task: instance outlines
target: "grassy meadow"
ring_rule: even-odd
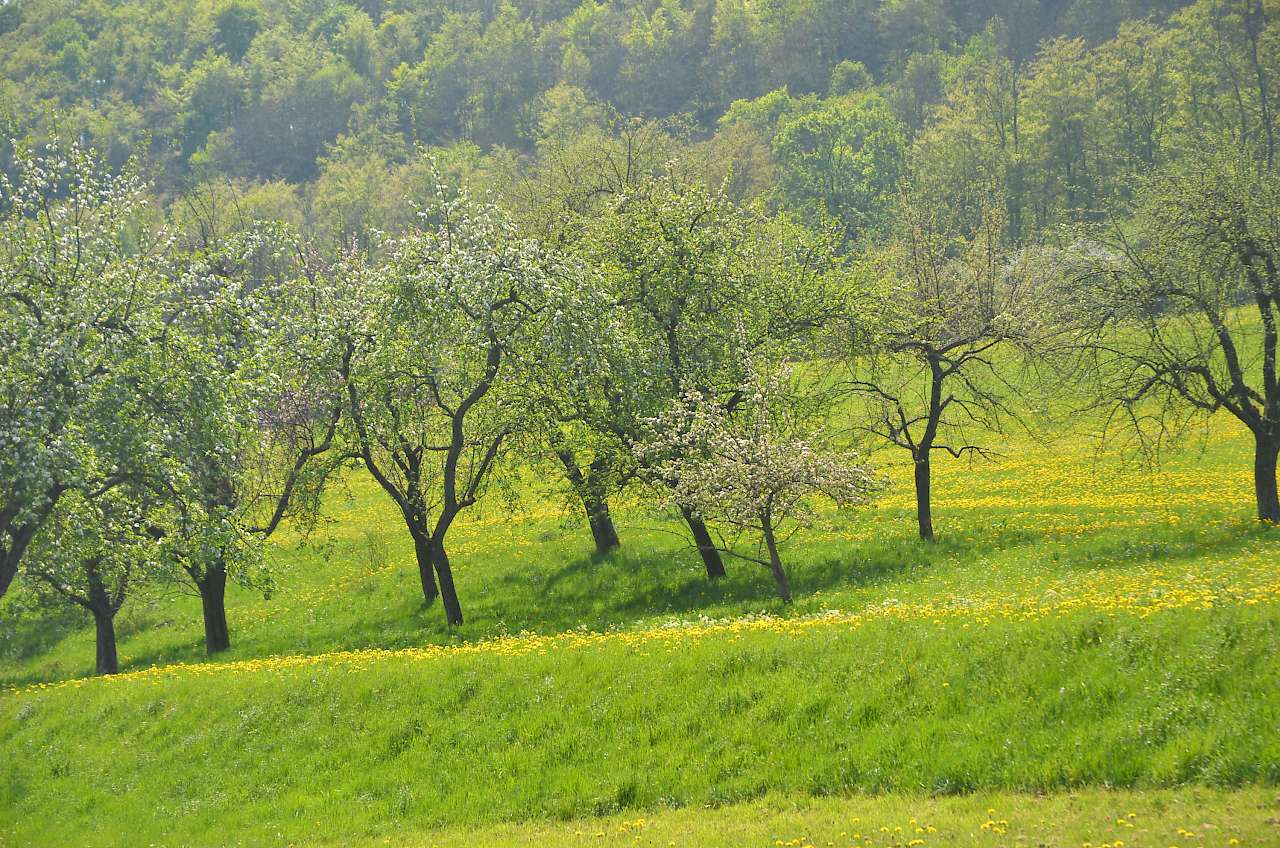
[[[409,541],[381,493],[354,476],[309,547],[280,538],[272,597],[235,589],[228,598],[233,650],[206,662],[197,600],[161,591],[132,601],[120,618],[122,675],[92,679],[92,632],[79,617],[25,609],[15,592],[0,607],[5,629],[0,676],[0,845],[908,845],[1263,845],[1280,843],[1280,537],[1252,521],[1250,440],[1224,418],[1153,471],[1077,436],[1006,439],[993,460],[935,462],[936,545],[916,540],[908,468],[882,453],[892,483],[880,501],[850,516],[829,513],[785,550],[797,603],[784,609],[764,568],[728,559],[729,578],[709,586],[697,556],[669,523],[632,505],[617,510],[623,549],[608,558],[592,558],[586,526],[534,475],[461,525],[452,552],[467,624],[448,630],[439,607],[422,608]]]

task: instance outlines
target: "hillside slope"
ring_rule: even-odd
[[[200,662],[197,610],[184,600],[151,598],[121,648],[130,671],[113,679],[81,679],[91,657],[85,631],[72,629],[49,650],[3,666],[13,687],[0,698],[2,844],[349,844],[422,834],[423,844],[520,841],[495,823],[570,820],[571,830],[539,824],[549,844],[589,844],[597,831],[579,818],[606,815],[611,831],[639,817],[766,799],[803,808],[807,798],[893,793],[885,810],[901,810],[915,794],[1066,791],[1103,786],[1136,788],[1131,805],[1188,807],[1192,787],[1280,784],[1280,577],[1275,568],[1280,541],[1248,520],[1247,443],[1225,425],[1156,476],[1094,457],[1087,442],[1067,439],[1047,447],[1014,440],[993,464],[946,466],[937,490],[942,542],[930,547],[910,539],[909,500],[901,486],[853,520],[832,515],[789,550],[799,601],[785,613],[772,598],[767,573],[739,563],[724,586],[705,586],[688,551],[653,518],[629,512],[622,555],[593,562],[580,528],[565,525],[549,496],[533,518],[511,524],[495,511],[470,523],[457,561],[470,623],[450,633],[435,609],[418,609],[408,551],[383,505],[363,486],[338,505],[320,550],[282,549],[279,586],[271,601],[241,593],[231,611],[236,647],[226,661]],[[1267,844],[1265,789],[1205,802],[1254,844]],[[711,818],[691,844],[737,844]],[[1100,833],[1105,820],[1081,814],[1061,834]],[[965,812],[955,834],[974,831]]]

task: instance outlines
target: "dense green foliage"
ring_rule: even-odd
[[[742,3],[687,2],[515,3],[283,2],[279,0],[187,0],[181,3],[69,3],[52,0],[10,0],[0,21],[0,108],[22,131],[45,128],[54,113],[117,164],[140,152],[169,193],[201,180],[241,179],[262,184],[258,201],[278,211],[282,203],[335,235],[352,226],[394,226],[388,185],[412,194],[416,144],[440,150],[467,169],[507,175],[518,161],[590,133],[610,133],[609,113],[663,121],[687,155],[712,160],[720,174],[732,163],[745,191],[766,193],[812,214],[834,215],[853,235],[881,222],[899,174],[909,161],[939,181],[985,174],[1008,182],[1016,225],[1039,226],[1088,211],[1126,193],[1125,178],[1215,127],[1253,138],[1271,134],[1271,109],[1256,89],[1276,72],[1273,28],[1263,5],[1243,0],[1205,0],[1169,18],[1183,4],[1164,0],[966,3],[954,0]]]

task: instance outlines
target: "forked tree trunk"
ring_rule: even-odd
[[[463,616],[448,557],[443,545],[439,543],[433,543],[433,556],[436,572],[439,579],[440,593],[445,610],[447,623],[451,625],[459,625],[463,623]]]
[[[762,521],[762,527],[767,548],[770,558],[770,567],[778,588],[779,593],[784,603],[789,604],[793,601],[787,576],[781,562],[770,517],[766,515]]]
[[[1277,457],[1280,452],[1280,439],[1271,438],[1264,435],[1255,435],[1255,452],[1254,477],[1258,516],[1259,520],[1280,524],[1280,498],[1277,491]]]
[[[195,581],[201,598],[204,623],[207,654],[211,655],[227,650],[230,646],[229,634],[225,609],[225,594],[227,575],[225,564],[219,562],[210,568]]]
[[[424,598],[424,602],[428,605],[432,604],[439,594],[435,578],[434,565],[430,538],[425,534],[415,531],[411,533],[414,541],[416,561],[419,569],[421,587]]]
[[[705,524],[699,516],[687,509],[682,509],[683,516],[690,529],[695,543],[703,560],[707,578],[714,581],[726,575],[722,559]]]
[[[929,452],[928,449],[914,455],[914,474],[919,535],[921,539],[928,541],[934,541],[934,534],[931,510],[931,470]]]

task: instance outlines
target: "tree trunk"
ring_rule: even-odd
[[[715,581],[726,574],[722,559],[704,522],[694,513],[686,509],[682,509],[683,516],[690,529],[704,563],[707,579]]]
[[[17,573],[18,558],[5,551],[0,556],[0,598],[3,598]]]
[[[588,497],[583,499],[590,527],[597,553],[604,554],[620,546],[620,541],[612,518],[607,500]]]
[[[1271,438],[1264,436],[1255,436],[1255,456],[1254,473],[1258,518],[1263,521],[1280,523],[1280,499],[1277,492],[1277,456],[1280,451],[1280,439]]]
[[[914,472],[919,534],[920,538],[927,541],[934,541],[934,535],[931,510],[931,473],[929,452],[927,448],[923,453],[915,454],[914,465]]]
[[[229,649],[230,643],[225,610],[225,592],[227,577],[225,565],[219,562],[209,568],[203,576],[196,580],[202,603],[207,654],[212,655]]]
[[[431,542],[428,536],[414,532],[412,536],[414,540],[416,561],[419,569],[420,581],[425,603],[430,606],[439,594],[434,574],[434,562],[431,549]]]
[[[117,674],[119,669],[114,622],[114,614],[108,610],[93,609],[96,628],[96,674],[101,675]]]
[[[434,543],[433,548],[435,569],[439,579],[440,593],[446,613],[446,620],[449,625],[461,625],[463,621],[463,616],[447,554],[442,543]]]
[[[787,576],[781,562],[771,521],[767,516],[762,521],[765,541],[770,557],[770,567],[782,599],[787,604],[792,603],[792,597]]]
[[[11,542],[7,548],[0,546],[0,598],[3,598],[16,576],[20,564],[27,549],[43,519],[39,519],[20,524],[7,524],[6,528]],[[41,515],[46,515],[52,508],[50,504]]]
[[[88,588],[88,602],[86,606],[94,617],[96,629],[96,674],[105,675],[118,673],[119,669],[114,626],[114,618],[119,606],[114,606],[100,577],[97,560],[90,560],[87,564]]]
[[[597,553],[604,554],[621,545],[610,512],[604,486],[600,483],[600,476],[608,472],[608,465],[599,458],[592,462],[588,472],[585,476],[571,450],[563,448],[556,451],[568,479],[583,505],[596,548]]]

